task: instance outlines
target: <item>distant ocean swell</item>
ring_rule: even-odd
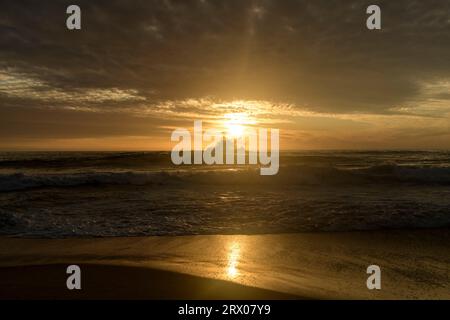
[[[266,177],[260,176],[258,168],[224,169],[204,169],[184,171],[180,170],[161,170],[153,172],[137,171],[105,172],[49,173],[24,173],[0,174],[0,191],[16,191],[34,188],[63,187],[72,187],[92,185],[154,185],[158,186],[233,185],[238,184],[242,186],[249,185],[318,185],[367,184],[400,183],[440,185],[450,185],[450,167],[424,167],[389,165],[379,165],[374,167],[352,169],[318,166],[295,166],[281,167],[279,173],[275,176]]]

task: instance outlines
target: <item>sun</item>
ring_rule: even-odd
[[[250,119],[247,113],[230,113],[224,115],[224,119],[223,124],[226,131],[228,137],[232,138],[236,138],[244,136],[246,132],[246,125],[252,124],[255,122],[251,119]]]
[[[245,130],[245,127],[241,125],[237,124],[226,124],[227,130],[227,135],[231,137],[239,137],[243,135]]]

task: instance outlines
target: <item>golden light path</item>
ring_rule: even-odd
[[[234,241],[229,245],[228,262],[226,273],[228,278],[232,279],[236,278],[239,274],[239,271],[237,267],[239,263],[239,260],[241,248],[239,242]]]

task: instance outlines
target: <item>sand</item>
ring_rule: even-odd
[[[315,233],[272,235],[213,235],[169,237],[103,238],[77,239],[38,239],[0,238],[0,299],[64,299],[68,298],[97,299],[305,299],[450,299],[450,229],[430,229],[428,230],[380,231],[337,233]],[[66,289],[66,267],[71,264],[79,264],[82,271],[82,290],[70,291]],[[368,290],[366,286],[366,268],[373,264],[380,265],[382,272],[382,290]]]
[[[79,264],[82,271],[82,290],[66,290],[66,265],[60,264],[50,265],[10,267],[1,268],[2,275],[0,299],[140,299],[267,299],[294,299],[298,298],[292,295],[240,285],[231,282],[204,278],[180,273],[149,268],[105,265]]]

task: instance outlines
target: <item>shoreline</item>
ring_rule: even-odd
[[[121,283],[105,292],[92,286],[89,292],[84,293],[83,299],[155,299],[175,299],[179,297],[190,299],[241,299],[264,299],[268,297],[284,299],[450,299],[450,229],[435,229],[395,230],[333,233],[311,233],[256,235],[214,235],[113,238],[25,239],[9,237],[0,237],[0,287],[11,288],[0,295],[1,299],[20,297],[46,298],[57,299],[72,298],[65,287],[66,272],[63,267],[74,263],[82,266],[83,281],[117,279]],[[366,286],[367,275],[366,268],[373,264],[380,265],[382,272],[382,290],[368,290]],[[195,293],[186,291],[195,284],[200,288],[213,287],[221,288],[206,294],[207,289],[199,289]],[[39,274],[46,274],[49,282],[63,286],[58,290],[51,286],[46,286]],[[155,279],[152,291],[138,279]],[[174,284],[169,291],[164,291],[165,285]]]
[[[76,299],[87,300],[103,300],[107,299],[120,300],[152,300],[156,299],[169,300],[177,299],[188,300],[206,299],[219,300],[235,299],[240,300],[254,299],[259,300],[286,300],[299,299],[300,297],[284,293],[236,284],[228,281],[211,279],[175,272],[144,267],[133,267],[97,264],[81,264],[83,284],[80,290],[68,290],[65,285],[66,281],[66,265],[60,264],[51,264],[49,265],[8,267],[0,268],[0,272],[4,278],[1,282],[0,300],[24,300],[28,299],[37,300],[47,299],[56,300]]]

